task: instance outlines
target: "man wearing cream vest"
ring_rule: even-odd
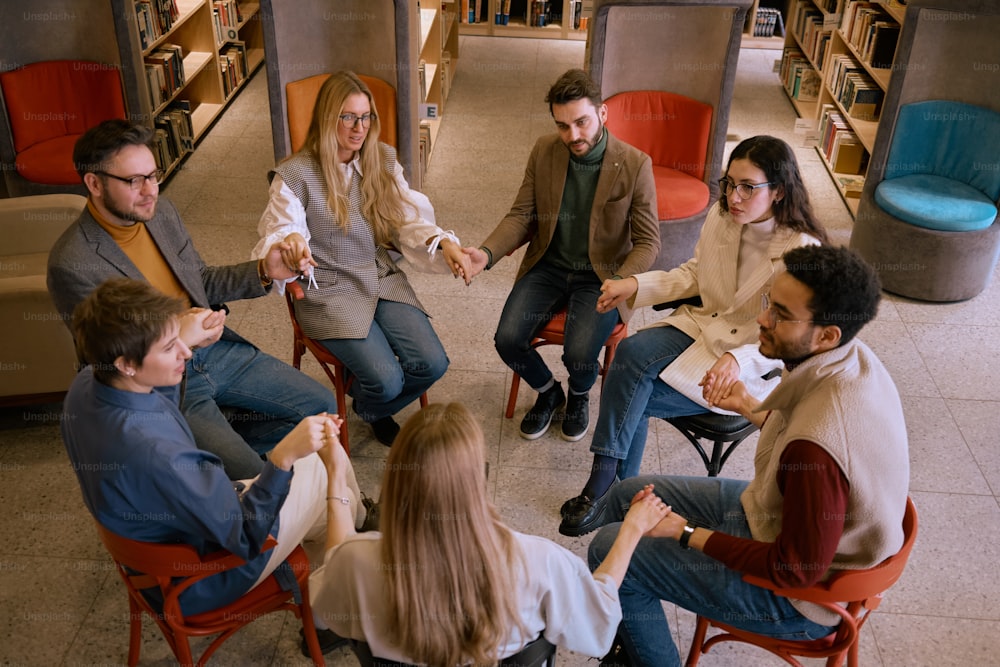
[[[764,635],[808,639],[826,636],[837,618],[809,604],[786,599],[741,580],[744,573],[765,577],[781,587],[805,587],[820,581],[830,570],[870,568],[898,551],[903,542],[902,523],[909,483],[907,434],[898,392],[884,365],[855,334],[876,315],[881,286],[873,270],[849,249],[807,245],[785,253],[786,272],[776,278],[758,316],[760,349],[763,356],[783,360],[785,368],[780,385],[760,404],[738,382],[718,406],[739,412],[761,427],[752,481],[694,477],[640,477],[627,480],[611,493],[608,521],[618,522],[635,498],[654,492],[673,509],[639,544],[620,592],[624,620],[620,628],[621,643],[636,665],[681,665],[660,602],[665,599],[698,614]],[[604,526],[589,547],[591,569],[603,561],[621,524]]]

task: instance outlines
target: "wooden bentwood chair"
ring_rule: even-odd
[[[150,616],[159,627],[180,665],[204,666],[220,645],[244,626],[263,615],[282,610],[290,611],[301,620],[306,641],[314,665],[325,665],[316,634],[309,598],[308,580],[311,570],[309,561],[302,547],[298,545],[285,561],[295,575],[301,597],[295,601],[293,591],[283,590],[274,573],[234,602],[212,611],[186,616],[180,611],[179,596],[192,585],[208,577],[244,565],[244,560],[226,551],[200,556],[193,547],[185,544],[166,544],[137,541],[120,536],[97,524],[98,533],[127,589],[129,600],[130,633],[128,663],[130,667],[137,665],[141,648],[143,614]],[[188,637],[198,637],[217,635],[195,664]],[[154,607],[141,591],[158,587],[163,599],[162,610]],[[272,536],[265,545],[265,551],[273,548],[277,543]]]
[[[779,588],[766,579],[747,575],[742,578],[749,583],[770,590],[783,597],[814,603],[840,616],[841,620],[835,632],[821,639],[796,641],[773,638],[739,629],[718,621],[699,616],[686,667],[696,667],[702,653],[707,653],[714,644],[726,641],[736,641],[753,644],[778,656],[791,665],[802,667],[794,656],[813,658],[827,658],[826,667],[840,667],[846,655],[849,667],[859,667],[858,647],[860,631],[872,612],[878,607],[884,594],[901,576],[915,541],[918,528],[917,514],[911,499],[907,498],[903,524],[904,542],[899,552],[870,569],[836,571],[825,581],[802,589]],[[705,640],[709,626],[718,628],[724,632]]]
[[[287,307],[293,330],[293,368],[300,369],[302,357],[306,350],[310,351],[329,379],[334,388],[338,413],[342,420],[339,437],[340,441],[346,452],[350,454],[348,426],[348,417],[347,392],[353,380],[346,366],[322,344],[304,334],[295,314],[294,301],[305,297],[301,285],[297,282],[287,283],[285,294]],[[421,408],[428,406],[428,398],[426,392],[419,399]]]

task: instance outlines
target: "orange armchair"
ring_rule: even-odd
[[[908,497],[903,520],[904,542],[899,552],[872,568],[864,570],[843,570],[835,572],[826,580],[808,588],[798,589],[777,588],[767,580],[747,575],[743,578],[747,582],[773,591],[778,595],[817,604],[841,617],[837,630],[826,637],[809,641],[784,640],[751,633],[705,617],[698,616],[695,633],[685,667],[696,667],[701,655],[719,642],[736,641],[753,644],[776,655],[792,666],[803,667],[794,657],[827,658],[826,667],[839,667],[846,656],[849,667],[859,667],[858,648],[860,631],[870,615],[879,605],[884,594],[901,576],[916,539],[918,524],[917,514],[912,501]],[[716,627],[724,631],[706,640],[708,626]]]
[[[222,643],[244,626],[263,615],[277,611],[288,610],[295,614],[302,622],[308,648],[315,665],[325,665],[316,634],[309,599],[308,580],[311,569],[308,558],[300,544],[286,559],[299,586],[301,602],[294,602],[291,591],[283,590],[273,574],[234,602],[215,610],[185,617],[180,610],[179,597],[182,592],[198,581],[244,564],[242,559],[226,551],[200,556],[193,547],[183,544],[164,544],[138,541],[120,536],[97,524],[98,535],[115,562],[117,570],[127,589],[129,600],[130,635],[128,664],[133,667],[138,663],[142,639],[142,618],[145,613],[156,622],[180,664],[187,666],[194,664],[188,637],[218,635],[196,662],[199,667],[205,664]],[[153,607],[141,591],[159,587],[164,601],[162,610]],[[272,548],[278,543],[271,537],[264,548]]]
[[[3,133],[3,159],[8,189],[12,196],[72,191],[87,194],[72,161],[72,153],[76,140],[89,128],[105,120],[126,117],[120,74],[116,66],[97,62],[69,60],[58,60],[34,63],[0,74],[0,85],[9,133]]]
[[[676,220],[702,214],[709,205],[710,189],[706,172],[709,162],[709,140],[712,129],[713,110],[711,106],[680,94],[653,90],[620,92],[604,101],[608,108],[607,128],[618,138],[648,154],[652,158],[657,195],[658,220],[663,221]]]

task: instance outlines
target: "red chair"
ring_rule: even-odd
[[[0,85],[15,156],[14,165],[18,176],[30,183],[63,186],[83,186],[73,164],[72,155],[75,142],[88,129],[106,120],[127,117],[118,66],[96,62],[69,60],[54,60],[34,63],[0,74]]]
[[[563,345],[565,336],[566,309],[562,309],[554,315],[550,321],[537,333],[531,343],[532,349],[551,344]],[[628,334],[626,323],[619,322],[613,330],[605,344],[604,360],[599,371],[603,390],[603,380],[606,375],[615,354],[618,345]],[[513,376],[505,414],[506,418],[512,418],[514,415],[521,377],[515,372]]]
[[[244,560],[226,551],[201,556],[190,545],[141,542],[122,537],[97,524],[99,536],[113,559],[128,592],[130,612],[130,634],[128,664],[133,667],[138,663],[141,647],[142,613],[149,615],[160,628],[180,664],[203,666],[221,644],[240,629],[262,615],[277,611],[289,610],[301,620],[309,651],[315,665],[321,666],[325,664],[318,642],[309,601],[308,580],[311,569],[307,556],[300,545],[285,560],[294,573],[301,593],[301,603],[294,603],[292,592],[283,590],[273,574],[234,602],[215,610],[185,617],[180,610],[179,595],[198,581],[244,564]],[[217,635],[195,664],[188,638]],[[164,601],[162,611],[154,608],[141,592],[151,588],[159,588]],[[272,537],[265,545],[265,550],[272,548],[278,543]]]
[[[827,658],[826,667],[840,667],[846,655],[849,667],[858,667],[858,644],[860,631],[870,615],[879,605],[885,592],[900,578],[915,541],[918,527],[917,513],[912,502],[908,497],[903,521],[904,543],[899,552],[869,570],[838,570],[826,580],[807,588],[798,589],[778,588],[768,580],[747,575],[744,580],[754,585],[771,590],[783,597],[815,603],[839,615],[842,619],[836,631],[823,638],[807,641],[783,640],[756,634],[713,620],[699,616],[686,667],[696,667],[701,653],[706,653],[715,644],[726,641],[738,641],[753,644],[778,656],[791,665],[802,667],[794,657]],[[705,640],[709,626],[718,628],[724,632]]]
[[[346,393],[354,379],[348,373],[347,367],[322,344],[304,334],[297,320],[294,307],[294,301],[305,297],[302,288],[297,282],[287,283],[285,293],[286,303],[293,329],[293,368],[300,369],[302,356],[306,350],[311,352],[333,385],[335,392],[338,414],[343,418],[340,431],[340,441],[346,452],[350,454],[348,429]],[[419,398],[421,408],[426,407],[429,401],[426,392]]]

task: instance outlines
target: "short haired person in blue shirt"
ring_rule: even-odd
[[[203,580],[180,595],[183,613],[195,614],[218,608],[235,600],[270,575],[304,539],[316,540],[319,549],[325,539],[327,505],[332,502],[351,506],[357,518],[360,493],[348,459],[346,475],[331,476],[317,452],[338,446],[339,417],[323,414],[304,418],[269,453],[259,476],[235,484],[227,477],[219,457],[198,447],[180,408],[182,375],[191,353],[181,334],[181,317],[188,309],[181,299],[164,295],[145,282],[120,277],[102,283],[75,309],[73,323],[78,354],[86,365],[74,380],[65,399],[61,433],[87,508],[102,526],[121,536],[140,541],[189,544],[204,554],[224,549],[246,560],[246,564]],[[277,547],[261,551],[270,534],[277,538]]]

